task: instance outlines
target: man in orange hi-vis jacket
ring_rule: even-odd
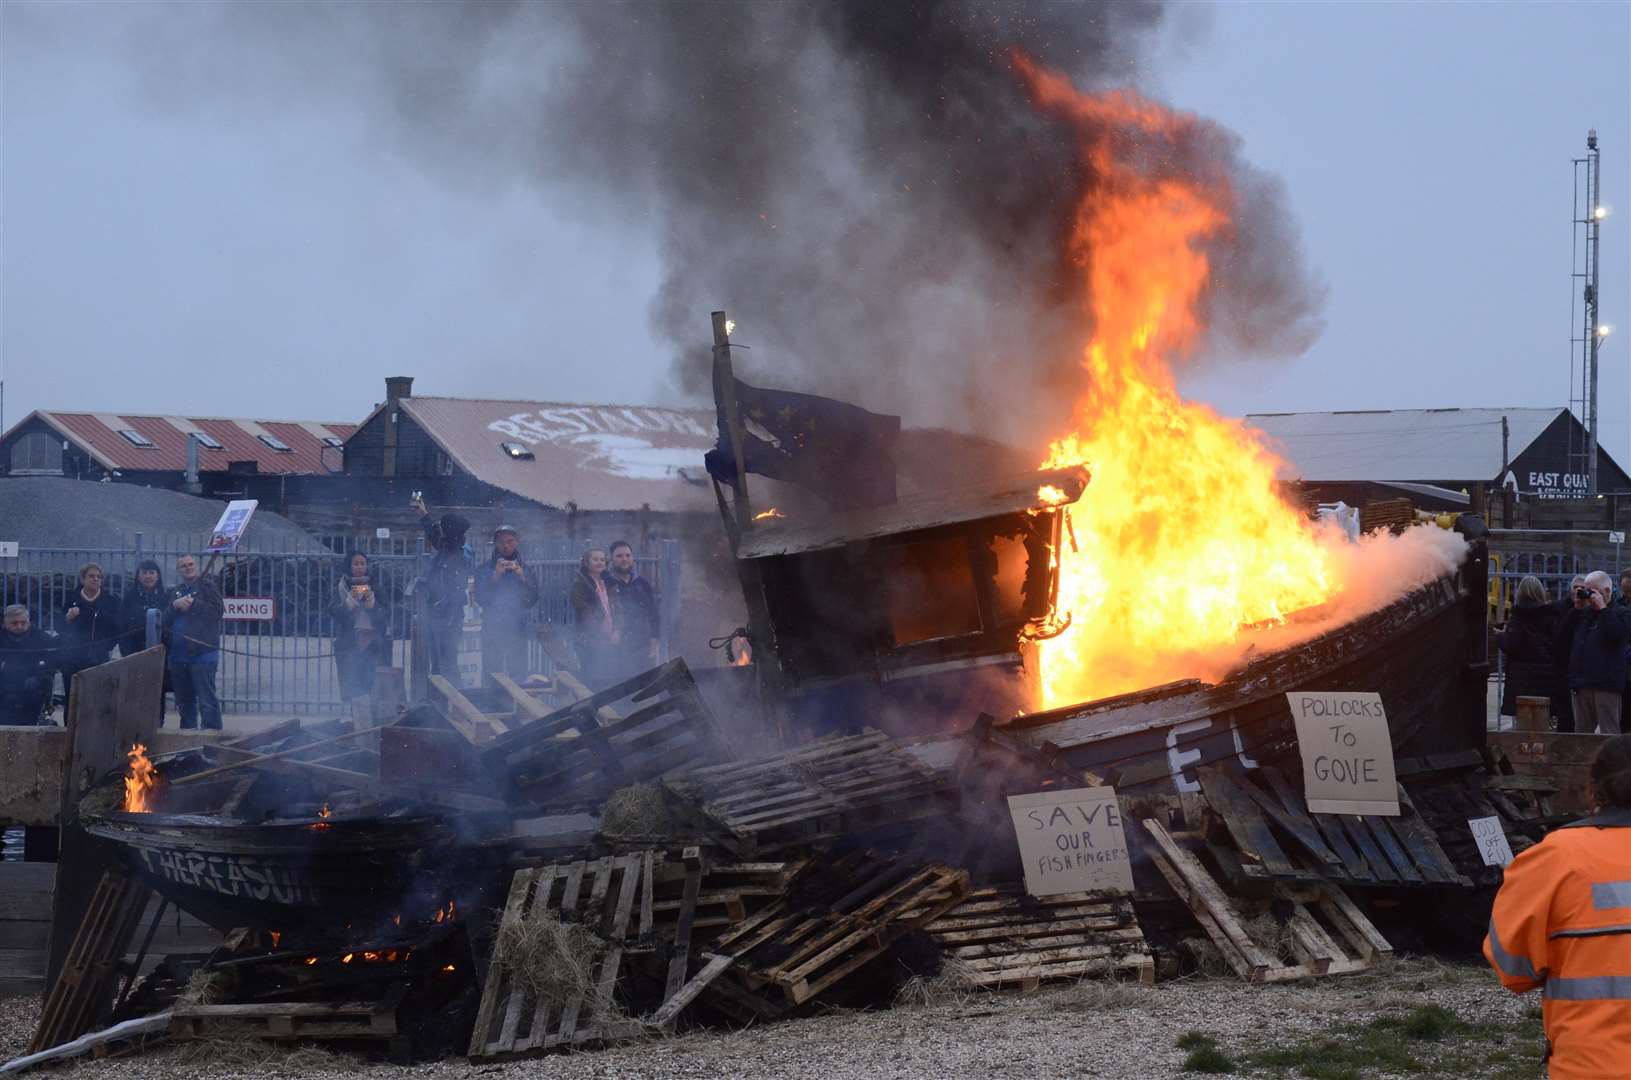
[[[1631,1077],[1631,735],[1619,735],[1603,744],[1589,772],[1597,814],[1554,831],[1509,864],[1495,903],[1483,952],[1508,989],[1520,993],[1541,987],[1550,1080],[1626,1080]]]

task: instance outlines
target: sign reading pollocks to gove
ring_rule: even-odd
[[[1286,695],[1292,712],[1303,768],[1305,793],[1310,813],[1398,816],[1400,812],[1391,736],[1380,696],[1375,693],[1337,692],[1291,692]]]
[[[1011,796],[1007,798],[1017,837],[1028,893],[1038,897],[1074,892],[1097,891],[1132,892],[1133,884],[1130,856],[1116,793],[1110,786]]]

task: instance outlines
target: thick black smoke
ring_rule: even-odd
[[[1032,108],[1008,58],[1015,47],[1087,88],[1131,84],[1164,16],[1157,0],[1016,3],[1011,0],[723,0],[719,2],[186,5],[152,10],[128,25],[125,43],[152,101],[252,124],[256,111],[306,107],[363,111],[382,145],[460,188],[497,192],[525,183],[593,212],[650,218],[662,248],[664,282],[647,315],[674,349],[676,382],[705,396],[709,310],[725,307],[739,323],[748,380],[842,396],[915,422],[975,429],[1038,448],[1068,415],[1086,326],[1081,281],[1061,252],[1084,178],[1070,131]],[[1310,287],[1278,184],[1236,162],[1232,140],[1219,141],[1242,201],[1237,231],[1216,258],[1219,282],[1209,299],[1222,350],[1262,354],[1300,351],[1316,331],[1317,290]]]

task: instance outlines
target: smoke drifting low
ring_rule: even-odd
[[[704,394],[708,311],[728,307],[750,345],[749,378],[854,399],[920,423],[971,428],[1040,448],[1068,417],[1088,320],[1080,272],[1063,254],[1074,206],[1089,185],[1070,133],[1032,108],[1010,62],[1014,48],[1090,88],[1132,84],[1164,21],[1160,2],[817,1],[684,3],[264,4],[143,8],[122,43],[154,103],[244,121],[257,112],[302,107],[358,113],[384,145],[452,185],[483,191],[534,185],[548,197],[653,222],[661,246],[664,282],[647,315],[675,351],[676,382]],[[1243,164],[1234,138],[1210,126],[1205,167],[1229,174],[1237,197],[1234,229],[1214,253],[1211,353],[1295,354],[1317,334],[1318,287],[1311,285],[1278,183]]]

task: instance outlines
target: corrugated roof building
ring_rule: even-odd
[[[188,490],[188,437],[198,438],[197,480],[191,493],[218,498],[236,496],[261,499],[271,508],[297,496],[302,482],[339,472],[343,445],[358,427],[352,422],[252,419],[97,412],[34,411],[0,438],[0,476],[55,476],[87,480],[109,480],[175,490]]]
[[[1519,495],[1541,498],[1577,498],[1586,495],[1585,430],[1567,408],[1463,408],[1250,414],[1244,421],[1265,433],[1298,479],[1315,486],[1349,483],[1423,483],[1459,491],[1480,483],[1497,489],[1504,482],[1515,485]],[[1598,448],[1599,492],[1631,492],[1631,479],[1602,447]]]

